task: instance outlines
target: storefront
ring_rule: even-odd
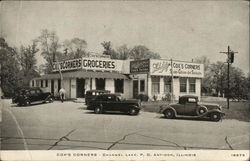
[[[203,64],[189,62],[175,61],[159,59],[149,59],[146,60],[131,61],[130,66],[130,74],[132,78],[133,86],[133,95],[134,97],[139,94],[143,94],[147,95],[152,99],[160,100],[170,95],[174,100],[178,100],[179,96],[190,94],[191,95],[195,95],[200,97],[201,93],[201,80],[204,76],[204,68]]]
[[[131,61],[132,60],[116,60],[105,58],[80,58],[78,59],[68,60],[53,64],[53,72],[55,73],[44,75],[41,77],[31,80],[30,85],[33,87],[40,87],[45,91],[51,92],[57,95],[62,86],[67,91],[66,96],[68,98],[73,98],[84,97],[87,90],[94,89],[108,90],[112,93],[121,93],[124,98],[135,98],[140,94],[148,95],[150,99],[155,99],[160,100],[170,94],[176,101],[180,96],[188,94],[195,95],[200,97],[201,93],[201,80],[204,75],[204,69],[203,64],[199,64],[190,62],[175,61],[159,59],[151,59]],[[62,74],[63,79],[61,82],[59,70]]]
[[[78,59],[68,60],[53,64],[53,73],[44,75],[38,78],[34,78],[30,83],[30,87],[40,87],[43,91],[50,92],[57,96],[60,89],[62,86],[66,91],[66,98],[81,98],[85,97],[86,91],[93,89],[108,90],[113,93],[119,93],[126,98],[130,98],[131,94],[131,81],[129,77],[129,61],[115,60],[103,58],[80,58]],[[59,69],[60,66],[61,75],[63,79],[61,80]]]

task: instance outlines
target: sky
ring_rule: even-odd
[[[21,45],[31,44],[31,40],[39,36],[42,29],[47,29],[56,32],[61,42],[77,37],[86,40],[88,44],[87,51],[102,53],[103,48],[100,44],[104,41],[111,41],[114,49],[126,43],[130,47],[137,45],[145,45],[152,51],[159,53],[162,58],[187,61],[203,56],[207,56],[211,62],[222,61],[226,62],[226,55],[218,52],[223,51],[227,51],[227,46],[230,45],[231,49],[239,53],[235,56],[235,61],[232,66],[239,67],[245,73],[249,73],[249,2],[245,1],[224,1],[219,1],[49,1],[1,1],[0,33],[10,45],[18,47]],[[38,64],[45,63],[38,52]]]

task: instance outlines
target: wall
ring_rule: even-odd
[[[70,93],[71,97],[72,98],[76,98],[76,78],[72,79],[71,79],[70,83],[71,81],[71,95]]]
[[[108,90],[112,93],[116,92],[115,91],[114,86],[114,79],[105,79],[105,90]]]

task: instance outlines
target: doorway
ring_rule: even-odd
[[[54,80],[51,80],[51,93],[54,94]]]
[[[133,98],[136,98],[138,95],[138,80],[133,80]]]
[[[96,78],[96,89],[99,90],[105,90],[105,79],[102,78],[98,79],[100,78]]]
[[[84,98],[85,96],[85,79],[80,78],[78,79],[77,77],[76,82],[76,84],[77,88],[76,86],[77,90],[77,98]]]

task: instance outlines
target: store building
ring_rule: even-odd
[[[178,100],[179,96],[190,94],[191,95],[197,95],[200,99],[201,93],[201,80],[204,76],[204,66],[205,65],[191,62],[176,61],[159,59],[148,59],[146,60],[131,61],[130,66],[130,75],[132,79],[133,89],[133,96],[140,94],[144,94],[148,95],[150,99],[154,98],[160,100],[165,97],[168,93],[175,99],[173,100]]]
[[[160,59],[132,60],[117,60],[106,58],[93,58],[90,57],[86,58],[82,58],[63,61],[53,64],[53,73],[44,75],[38,78],[35,78],[30,81],[30,86],[35,87],[40,87],[43,91],[50,92],[58,96],[58,92],[62,86],[66,91],[66,98],[75,98],[84,97],[87,90],[94,89],[103,89],[111,91],[111,93],[121,93],[124,98],[135,98],[140,94],[148,95],[150,99],[155,99],[159,100],[163,98],[169,93],[177,100],[179,96],[189,94],[195,95],[200,97],[201,93],[201,80],[204,75],[204,69],[203,64],[192,63],[190,62],[173,61]],[[60,72],[63,79],[61,80]]]

